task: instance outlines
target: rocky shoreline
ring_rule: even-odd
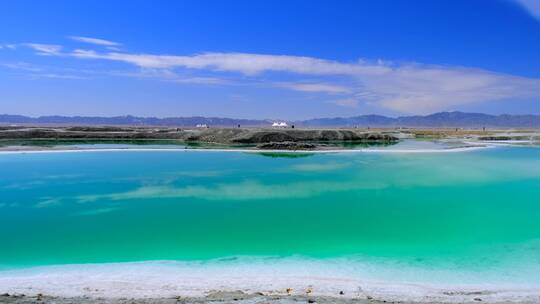
[[[271,149],[296,150],[311,150],[316,149],[325,143],[353,142],[358,143],[391,143],[396,142],[400,139],[392,134],[354,129],[269,129],[247,128],[210,128],[190,129],[168,128],[85,127],[3,127],[0,130],[0,140],[22,140],[26,141],[37,140],[63,141],[92,140],[108,142],[116,140],[131,140],[144,141],[163,140],[177,143],[192,144],[252,145],[256,148],[264,150]]]
[[[206,128],[196,129],[160,128],[80,127],[64,127],[54,128],[32,127],[2,127],[0,131],[0,139],[161,139],[213,143],[233,143],[254,144],[274,142],[301,142],[336,141],[348,141],[385,142],[398,140],[395,136],[381,132],[375,132],[356,129],[267,129],[245,128]]]

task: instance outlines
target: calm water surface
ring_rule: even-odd
[[[264,257],[326,260],[345,259],[357,262],[432,270],[446,270],[456,273],[483,273],[485,280],[540,283],[540,148],[496,148],[472,152],[411,154],[403,153],[297,154],[282,155],[269,153],[148,151],[23,154],[0,154],[0,268],[7,269],[40,265],[164,260],[207,261],[234,259],[240,257]]]

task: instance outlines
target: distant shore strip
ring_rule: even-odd
[[[217,149],[210,148],[206,149],[198,148],[118,148],[74,149],[53,149],[31,150],[8,150],[0,151],[0,154],[30,154],[53,153],[77,153],[100,152],[226,152],[259,153],[291,153],[314,154],[345,153],[448,153],[465,152],[493,148],[500,145],[485,144],[480,145],[473,145],[465,147],[434,149],[340,149],[318,150],[266,150],[244,149]]]

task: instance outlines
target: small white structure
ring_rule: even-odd
[[[286,122],[273,122],[272,127],[277,128],[286,128],[288,126]]]
[[[197,124],[196,127],[199,128],[208,128],[208,125],[206,124]]]

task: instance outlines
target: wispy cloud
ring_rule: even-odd
[[[33,65],[29,63],[23,62],[15,62],[11,63],[0,63],[0,66],[14,70],[19,70],[33,72],[38,72],[42,71],[42,69]]]
[[[516,2],[520,5],[526,10],[527,10],[529,14],[540,21],[540,1],[538,0],[513,0]]]
[[[121,49],[119,47],[111,46],[106,46],[105,48],[111,51],[120,51]]]
[[[76,41],[92,44],[104,46],[112,48],[113,50],[117,50],[115,47],[122,45],[120,43],[102,39],[89,37],[77,36],[70,36],[69,38]]]
[[[22,45],[32,48],[37,51],[38,51],[38,54],[43,55],[59,55],[61,50],[62,50],[62,46],[58,45],[48,44],[30,43],[26,43]]]
[[[342,62],[311,57],[241,53],[206,53],[191,55],[166,55],[140,54],[109,51],[99,52],[94,50],[80,49],[62,52],[62,46],[43,44],[25,44],[42,54],[71,57],[89,60],[105,60],[121,62],[140,68],[140,73],[126,72],[129,76],[154,78],[172,82],[192,84],[231,84],[236,82],[225,79],[224,75],[230,76],[236,73],[241,77],[240,81],[280,87],[313,94],[340,94],[344,97],[332,102],[338,106],[355,107],[363,103],[403,113],[425,114],[443,110],[452,110],[464,105],[501,100],[540,97],[540,79],[523,77],[480,69],[454,66],[429,65],[414,63],[393,63],[380,60],[374,61],[361,60],[350,62]],[[276,82],[272,80],[276,73],[284,73],[308,76],[318,79],[311,82]],[[183,76],[194,71],[203,71],[205,76]]]
[[[351,93],[351,89],[344,86],[337,85],[325,83],[279,83],[278,86],[298,91],[307,92],[313,92],[317,93],[321,92],[325,93],[334,94]]]
[[[39,74],[34,74],[30,75],[31,78],[38,79],[48,78],[51,79],[58,79],[75,80],[88,79],[88,77],[85,77],[80,75],[66,74],[46,73],[41,73]]]
[[[256,75],[261,73],[270,71],[279,72],[290,72],[299,74],[316,75],[354,75],[359,73],[374,74],[384,73],[386,69],[384,66],[376,65],[367,65],[344,63],[309,57],[304,57],[280,55],[272,55],[241,53],[207,53],[190,56],[160,55],[120,53],[99,53],[92,50],[87,50],[77,49],[71,55],[79,58],[92,59],[102,59],[120,61],[136,65],[145,68],[170,68],[209,69],[217,71],[235,72],[239,72],[246,75]]]
[[[69,79],[73,80],[84,79],[88,79],[89,74],[92,74],[87,70],[78,70],[66,68],[58,68],[49,66],[35,65],[30,63],[24,62],[3,62],[5,63],[0,63],[0,67],[6,68],[14,71],[18,74],[28,79],[34,80],[37,79]]]
[[[0,44],[0,49],[16,49],[17,45],[16,47],[16,44]]]
[[[121,76],[133,77],[138,78],[146,78],[162,80],[175,83],[188,84],[198,84],[217,85],[230,84],[230,81],[226,79],[217,77],[193,76],[188,76],[180,75],[171,70],[165,69],[151,69],[143,68],[139,70],[134,72],[111,72],[112,75]]]
[[[288,87],[308,92],[349,91],[355,96],[363,96],[363,101],[377,104],[382,107],[404,113],[426,113],[450,109],[460,105],[513,98],[522,98],[540,96],[540,79],[521,77],[479,69],[461,67],[412,64],[389,64],[381,61],[373,62],[360,61],[356,62],[341,62],[309,57],[239,53],[207,53],[190,56],[158,55],[120,53],[99,53],[89,50],[76,50],[69,55],[79,58],[110,60],[123,62],[146,68],[161,69],[183,68],[219,72],[235,72],[253,77],[266,72],[278,72],[327,77],[347,76],[353,79],[357,84],[344,89],[337,85],[305,84],[290,85]],[[340,104],[352,106],[354,102],[350,100]]]

